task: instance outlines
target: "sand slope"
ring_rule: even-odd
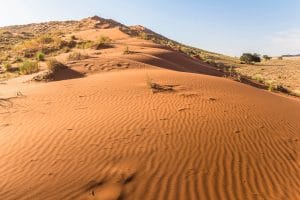
[[[162,199],[300,199],[299,139],[300,135],[300,101],[280,96],[223,78],[203,74],[218,75],[216,71],[181,54],[148,43],[127,39],[125,43],[140,53],[126,56],[121,54],[124,44],[117,44],[114,49],[105,50],[101,56],[82,61],[92,63],[94,69],[104,69],[104,65],[128,62],[125,69],[109,68],[111,72],[97,73],[85,77],[40,84],[22,84],[20,91],[24,96],[5,101],[1,100],[0,115],[0,199],[107,199]],[[149,81],[163,85],[172,86],[173,91],[153,93],[149,87]],[[86,70],[80,62],[74,65],[74,70]],[[1,86],[3,90],[11,91],[8,84]]]
[[[300,106],[298,102],[281,97],[224,79],[200,75],[159,70],[130,70],[95,75],[82,79],[77,79],[40,85],[36,90],[30,92],[27,97],[14,100],[11,108],[1,109],[0,149],[1,155],[0,168],[1,180],[1,199],[72,199],[82,195],[88,198],[93,192],[100,197],[105,193],[130,199],[292,199],[297,199],[300,193],[299,188],[299,132]],[[146,85],[146,75],[161,83],[179,85],[174,93],[152,93]]]

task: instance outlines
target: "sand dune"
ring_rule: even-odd
[[[299,135],[299,103],[230,81],[224,79],[192,74],[158,70],[132,70],[91,76],[87,78],[50,83],[39,87],[37,91],[31,91],[26,98],[14,99],[13,107],[1,112],[1,185],[1,196],[5,199],[70,199],[80,196],[91,196],[92,191],[101,198],[102,192],[131,199],[197,199],[201,198],[226,199],[285,198],[296,199],[299,195],[299,161],[297,148]],[[146,75],[163,83],[181,85],[177,92],[152,94],[146,84]]]
[[[300,127],[300,105],[299,100],[278,95],[220,77],[217,71],[201,62],[197,62],[180,53],[171,51],[148,42],[121,37],[113,49],[102,50],[102,54],[70,65],[74,71],[85,73],[84,77],[39,84],[19,82],[0,86],[3,90],[12,91],[18,88],[23,95],[18,98],[1,100],[0,113],[0,195],[1,199],[136,199],[259,199],[300,199],[299,139]],[[153,93],[149,87],[149,81],[164,86],[170,86],[172,90]],[[138,53],[123,56],[122,51],[126,45]],[[120,70],[120,66],[127,66]]]

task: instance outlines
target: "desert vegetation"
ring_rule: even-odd
[[[112,39],[106,36],[100,36],[96,41],[86,40],[78,40],[76,47],[80,49],[94,49],[98,50],[102,49],[111,48],[113,47],[112,43]]]
[[[263,59],[266,61],[268,61],[272,59],[273,58],[267,55],[263,55]]]
[[[261,59],[259,55],[255,53],[254,54],[248,53],[244,53],[240,58],[240,59],[242,63],[251,64],[261,62]]]
[[[65,65],[53,58],[47,61],[47,66],[48,70],[54,73],[57,72],[62,69],[66,68]]]
[[[95,43],[94,45],[95,49],[99,50],[100,49],[110,48],[112,47],[111,43],[112,41],[109,37],[105,36],[101,36]]]
[[[130,50],[129,46],[126,46],[123,52],[124,56],[125,55],[133,54],[134,52]]]
[[[154,82],[148,75],[147,78],[146,82],[148,87],[152,92],[152,93],[156,94],[154,93],[167,92],[173,92],[174,90],[174,86],[172,85],[165,85]]]
[[[89,58],[89,55],[88,54],[84,54],[80,52],[73,52],[68,55],[68,60],[73,61],[83,60]]]
[[[45,59],[45,54],[41,52],[38,52],[36,55],[36,59],[39,61],[44,61]]]
[[[42,35],[36,38],[35,38],[22,42],[15,47],[14,50],[19,56],[27,58],[31,58],[38,53],[49,54],[69,48],[72,48],[76,45],[71,41],[63,40],[62,38],[54,34],[45,34],[47,35]]]
[[[7,62],[5,62],[4,64],[3,62],[3,66],[5,70],[6,71],[11,71],[12,67],[11,63]]]
[[[25,75],[34,73],[39,71],[39,65],[37,61],[33,61],[27,60],[25,61],[20,65],[19,70],[20,74],[21,74]]]

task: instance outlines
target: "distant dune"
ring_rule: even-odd
[[[2,81],[0,87],[0,199],[10,200],[17,199],[43,200],[64,199],[94,199],[109,200],[132,199],[136,200],[149,199],[173,200],[180,199],[300,199],[300,170],[299,166],[300,136],[300,99],[273,93],[223,77],[224,73],[210,64],[144,38],[134,29],[129,29],[114,21],[103,21],[96,17],[77,22],[69,22],[63,25],[67,31],[62,38],[76,38],[77,43],[85,41],[84,45],[93,45],[102,36],[102,43],[96,47],[80,48],[78,46],[63,52],[59,51],[50,55],[66,66],[56,72],[51,79],[38,82],[31,80],[36,76],[47,72],[47,63],[41,61],[41,71],[36,73]],[[24,32],[27,26],[13,28],[16,32]],[[57,24],[52,27],[51,23],[43,25],[52,30]],[[37,33],[43,31],[35,25]]]

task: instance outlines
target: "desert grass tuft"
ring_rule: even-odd
[[[34,61],[32,61],[26,60],[28,61],[24,61],[21,65],[20,67],[19,65],[19,70],[20,74],[21,74],[25,75],[34,73],[39,71],[39,66],[38,62]]]
[[[123,52],[124,56],[125,55],[133,54],[134,52],[130,50],[128,46],[127,45]]]
[[[47,61],[47,66],[48,70],[54,73],[55,73],[60,70],[66,68],[66,66],[60,62],[55,59],[51,59]]]
[[[73,52],[69,54],[68,59],[68,60],[72,61],[88,59],[89,57],[89,55],[87,54],[83,54],[79,52]]]

